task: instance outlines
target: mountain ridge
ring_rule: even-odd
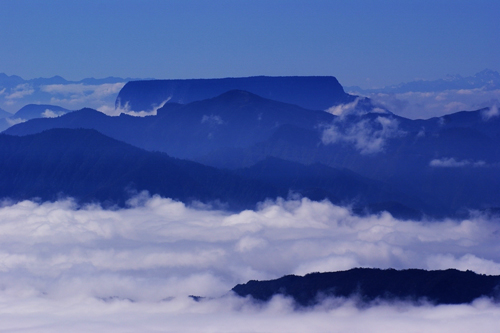
[[[64,196],[70,196],[81,202],[99,202],[105,205],[124,205],[133,191],[140,192],[146,190],[152,195],[157,194],[188,203],[195,199],[204,202],[218,201],[229,204],[229,209],[239,209],[252,207],[259,201],[286,195],[286,191],[281,191],[260,182],[248,181],[230,173],[193,162],[172,158],[163,153],[148,152],[141,149],[108,137],[94,130],[84,129],[52,129],[37,134],[18,137],[0,133],[0,197],[21,200],[36,198],[52,201]]]
[[[468,304],[481,297],[487,297],[498,300],[499,294],[500,276],[479,275],[471,271],[462,272],[455,269],[429,271],[418,269],[397,270],[393,269],[356,268],[345,271],[320,273],[311,273],[304,276],[288,275],[275,280],[261,281],[254,280],[236,286],[231,290],[240,297],[250,296],[257,300],[267,302],[275,295],[290,296],[300,307],[315,306],[327,297],[356,297],[359,303],[368,303],[376,301],[405,301],[431,303],[436,305],[443,304]]]
[[[91,109],[83,109],[52,119],[35,119],[13,126],[3,133],[15,135],[25,135],[56,127],[96,129],[106,135],[150,151],[162,151],[176,158],[187,158],[212,167],[231,169],[249,167],[269,157],[273,157],[306,165],[318,163],[337,169],[348,169],[360,176],[386,184],[396,192],[403,193],[414,201],[399,202],[409,208],[436,217],[455,216],[471,209],[487,210],[500,207],[500,179],[497,175],[500,164],[500,116],[491,109],[463,112],[426,120],[410,120],[382,110],[370,109],[365,111],[364,106],[343,110],[339,117],[324,111],[307,110],[295,105],[270,100],[245,91],[233,90],[212,98],[187,104],[166,103],[154,116],[134,117],[123,114],[117,117],[111,117]],[[320,183],[324,187],[313,185],[313,192],[307,192],[313,197],[325,196],[334,199],[337,195]],[[381,202],[370,202],[376,212],[382,207],[391,207],[396,201],[386,196]]]

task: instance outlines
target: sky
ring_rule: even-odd
[[[499,20],[500,2],[493,0],[466,1],[458,0],[425,1],[357,0],[352,1],[258,0],[181,0],[166,1],[160,0],[97,0],[73,1],[1,0],[0,5],[0,71],[10,75],[18,75],[26,79],[59,75],[69,80],[78,80],[89,77],[102,78],[110,76],[160,79],[233,77],[263,75],[334,75],[345,86],[357,85],[367,89],[419,79],[437,79],[449,74],[472,75],[486,68],[500,70]]]

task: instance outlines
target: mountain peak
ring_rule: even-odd
[[[218,99],[228,101],[236,101],[240,102],[243,101],[247,101],[255,99],[263,99],[263,98],[259,96],[244,90],[234,89],[221,94],[213,99]]]

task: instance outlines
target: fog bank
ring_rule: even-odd
[[[361,310],[350,300],[329,300],[314,309],[294,311],[291,301],[278,297],[266,306],[233,296],[228,291],[235,285],[253,279],[273,279],[288,274],[305,274],[310,272],[345,270],[355,267],[444,269],[448,268],[469,269],[482,274],[500,274],[500,219],[478,215],[467,220],[422,221],[400,221],[385,213],[366,217],[355,216],[346,208],[335,206],[328,202],[313,202],[307,199],[270,201],[260,205],[258,209],[234,213],[214,209],[202,204],[189,207],[179,202],[143,193],[129,201],[130,208],[106,210],[97,205],[79,207],[69,199],[47,204],[28,201],[17,203],[4,202],[0,210],[0,329],[24,328],[32,332],[76,330],[72,325],[79,325],[77,330],[144,331],[238,331],[239,327],[244,331],[331,331],[333,325],[340,330],[400,330],[437,331],[441,329],[460,331],[480,327],[485,331],[499,323],[500,307],[482,299],[471,305],[434,307],[405,304],[379,304]],[[188,295],[208,297],[200,302],[193,301]]]

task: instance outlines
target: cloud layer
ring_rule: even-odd
[[[360,118],[356,121],[352,121],[346,124],[345,119],[341,117],[337,118],[333,124],[325,127],[322,133],[322,140],[323,144],[332,144],[342,142],[352,145],[362,154],[369,154],[378,153],[384,150],[387,139],[405,135],[405,132],[399,129],[399,124],[397,120],[391,117],[378,116],[374,119],[366,118]]]
[[[450,90],[439,92],[411,92],[396,94],[373,93],[366,96],[372,99],[374,104],[382,106],[386,108],[397,115],[413,119],[427,119],[433,117],[439,117],[444,115],[461,111],[472,111],[492,106],[493,110],[484,114],[485,118],[498,115],[497,105],[499,105],[500,97],[500,90],[464,89],[460,90]],[[360,94],[355,92],[349,92],[355,94]]]
[[[333,323],[341,330],[350,328],[368,331],[377,325],[394,325],[410,332],[416,320],[431,331],[455,328],[459,331],[478,323],[488,332],[488,325],[498,325],[500,308],[484,299],[472,305],[435,307],[404,304],[380,304],[363,310],[356,308],[352,300],[329,300],[315,309],[295,312],[289,300],[278,297],[267,305],[256,304],[250,300],[236,298],[227,292],[236,284],[253,279],[273,279],[289,273],[303,274],[315,271],[333,271],[358,267],[443,269],[448,268],[469,269],[486,274],[500,274],[500,220],[479,215],[472,219],[416,222],[397,220],[386,214],[363,217],[354,216],[348,209],[325,202],[313,202],[306,199],[269,201],[252,210],[235,213],[211,209],[202,205],[192,207],[167,199],[143,193],[131,201],[128,209],[105,210],[95,205],[78,207],[70,200],[48,203],[26,201],[18,203],[4,202],[0,210],[0,324],[4,329],[25,328],[29,331],[64,331],[75,325],[82,331],[99,330],[120,331],[127,328],[143,331],[200,331],[211,327],[216,331],[277,331],[330,331]],[[187,296],[196,295],[210,297],[197,303]]]
[[[22,84],[10,89],[5,88],[0,90],[0,106],[13,113],[17,111],[22,107],[28,104],[48,104],[60,106],[70,110],[77,110],[86,107],[103,110],[109,113],[116,113],[114,109],[116,96],[125,84],[125,82],[120,82],[116,83],[106,83],[94,85],[79,83],[40,85],[34,85],[27,83]]]

